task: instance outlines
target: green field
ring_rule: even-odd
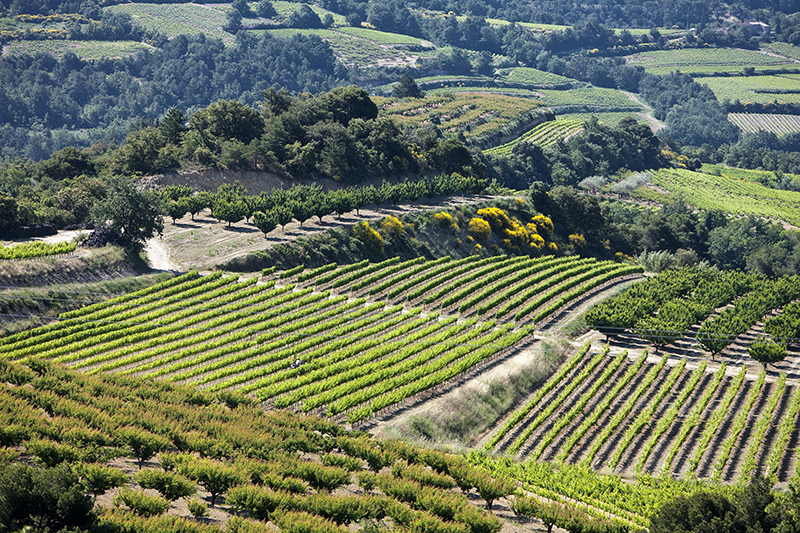
[[[703,210],[718,209],[734,215],[753,215],[800,226],[800,192],[772,189],[757,183],[732,177],[718,176],[678,169],[662,169],[655,172],[654,184],[674,195],[682,195],[687,203]]]
[[[430,94],[422,99],[398,100],[381,97],[373,97],[382,114],[393,117],[402,127],[417,127],[429,123],[432,117],[439,122],[439,129],[454,134],[461,132],[468,138],[489,132],[503,127],[522,114],[541,108],[541,103],[535,99],[493,94],[482,94],[475,92],[453,94],[452,89],[443,95]]]
[[[767,68],[795,68],[800,66],[784,58],[775,57],[762,52],[731,48],[710,49],[693,49],[663,50],[637,53],[626,57],[627,62],[632,65],[641,66],[653,74],[664,74],[676,70],[687,72],[741,71],[744,67]]]
[[[421,39],[401,34],[392,33],[379,31],[366,28],[346,27],[341,27],[334,30],[336,31],[371,41],[381,45],[404,45],[419,46],[421,43]]]
[[[800,46],[794,45],[787,43],[778,41],[771,43],[766,43],[762,44],[762,48],[770,52],[792,59],[800,61]]]
[[[509,82],[528,83],[536,85],[544,85],[570,83],[574,83],[576,80],[569,78],[532,68],[524,67],[518,67],[511,71],[506,78]]]
[[[571,120],[585,122],[589,120],[593,117],[596,117],[600,123],[610,125],[615,125],[626,118],[634,118],[638,120],[642,120],[635,112],[598,112],[596,113],[573,113],[557,114],[558,120]]]
[[[558,120],[546,122],[535,127],[520,137],[510,142],[503,145],[484,150],[484,153],[491,155],[509,155],[512,151],[514,146],[520,142],[528,142],[542,147],[546,147],[556,143],[578,133],[583,130],[584,121],[576,120],[566,120],[559,118]]]
[[[82,59],[102,59],[119,58],[135,54],[145,50],[152,50],[152,47],[140,42],[132,41],[123,41],[49,40],[47,41],[14,41],[6,44],[8,54],[37,53],[45,53],[60,56],[68,52],[72,52]]]
[[[270,30],[252,30],[251,33],[258,35],[265,32],[278,37],[289,37],[298,33],[305,35],[316,35],[328,42],[337,58],[348,64],[356,64],[360,66],[391,64],[406,64],[413,65],[416,61],[419,54],[414,54],[399,47],[388,46],[379,44],[375,41],[355,36],[338,29],[303,29],[282,28]]]
[[[728,113],[728,120],[745,132],[767,131],[780,135],[796,132],[800,132],[800,116],[796,115],[770,114],[742,113]]]
[[[549,106],[556,108],[560,106],[582,106],[602,108],[604,107],[637,110],[641,109],[641,106],[630,99],[621,91],[614,89],[594,87],[588,87],[562,91],[558,90],[551,90],[543,89],[538,91],[543,95],[543,101]]]
[[[775,179],[775,172],[760,170],[754,170],[731,167],[723,165],[703,164],[702,169],[705,172],[739,180],[743,180],[760,183],[773,179]],[[784,178],[800,183],[800,175],[790,174],[783,174]]]
[[[726,99],[731,101],[768,103],[774,101],[781,103],[800,103],[800,93],[781,93],[782,90],[790,90],[797,91],[800,87],[796,80],[782,76],[755,76],[751,77],[707,77],[696,80],[700,83],[708,86],[720,100]],[[759,92],[767,89],[772,92]]]
[[[233,35],[222,30],[226,20],[225,11],[193,3],[175,4],[164,4],[132,3],[112,6],[104,8],[117,13],[125,13],[131,16],[133,22],[145,28],[160,32],[172,37],[182,34],[197,34],[202,33],[222,40],[228,44],[232,43],[234,39]]]
[[[290,13],[298,10],[303,3],[297,2],[291,2],[283,0],[275,0],[272,3],[279,16],[278,18],[287,17]],[[322,19],[327,14],[331,14],[334,20],[334,24],[338,25],[342,25],[346,24],[346,20],[344,16],[324,9],[312,3],[306,4]],[[250,3],[251,7],[254,3]]]
[[[452,378],[514,346],[533,333],[531,325],[540,322],[580,296],[610,280],[642,272],[638,266],[582,258],[473,256],[458,260],[390,259],[384,262],[325,267],[305,272],[285,272],[259,284],[257,277],[242,281],[216,273],[204,277],[192,272],[135,294],[63,314],[57,324],[0,339],[0,355],[15,361],[36,355],[92,373],[116,372],[193,384],[207,390],[249,393],[277,407],[297,406],[308,412],[321,409],[329,416],[344,416],[354,423]]]

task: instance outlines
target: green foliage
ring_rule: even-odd
[[[197,460],[182,465],[179,471],[187,477],[195,481],[211,494],[211,506],[215,504],[217,497],[227,492],[230,488],[243,483],[243,476],[241,472],[220,462],[207,459]]]
[[[157,453],[166,449],[170,443],[166,438],[154,434],[146,430],[135,427],[122,428],[118,435],[121,443],[130,447],[133,455],[137,460],[141,469],[144,462],[154,457]]]
[[[748,347],[748,355],[753,359],[761,363],[766,369],[766,365],[779,362],[787,356],[786,345],[761,337],[757,337]]]
[[[113,502],[116,507],[126,506],[132,512],[143,517],[148,517],[160,515],[166,512],[170,505],[168,501],[161,497],[148,495],[140,491],[135,491],[126,488],[121,490],[114,498]]]
[[[26,447],[29,452],[38,458],[41,463],[48,468],[52,468],[64,462],[73,462],[79,459],[80,455],[78,450],[74,447],[66,444],[62,444],[48,440],[35,440],[27,443]]]
[[[139,471],[135,478],[137,483],[144,488],[157,490],[167,501],[172,501],[195,494],[196,490],[195,486],[187,479],[174,473],[156,469],[146,469]]]
[[[417,84],[409,73],[403,73],[400,78],[397,85],[392,89],[392,96],[396,98],[420,98],[424,97],[424,93],[419,88]]]
[[[34,242],[18,244],[10,247],[0,246],[0,260],[21,259],[25,259],[63,254],[73,252],[77,246],[75,242],[63,242],[50,244],[40,241],[32,241]]]
[[[199,501],[195,499],[187,500],[187,507],[192,515],[196,518],[202,518],[208,515],[209,513],[207,505],[203,502]]]
[[[159,209],[160,199],[157,193],[148,191],[138,190],[130,179],[120,176],[116,176],[109,179],[109,194],[107,198],[93,208],[93,218],[101,223],[105,223],[112,229],[120,233],[127,245],[135,249],[142,249],[144,241],[163,230],[163,221]]]
[[[119,469],[104,465],[100,465],[93,463],[83,464],[77,470],[81,479],[88,487],[95,498],[106,493],[110,489],[122,486],[127,480],[127,476]]]

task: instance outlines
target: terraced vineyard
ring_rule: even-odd
[[[608,469],[620,474],[646,473],[691,478],[708,478],[721,482],[746,481],[756,473],[784,482],[797,473],[797,457],[787,444],[800,438],[797,416],[800,405],[800,386],[786,384],[786,374],[768,378],[765,372],[750,376],[743,367],[730,367],[704,361],[697,365],[681,360],[621,354],[613,357],[604,350],[591,354],[588,343],[546,383],[527,404],[515,411],[486,444],[486,449],[539,460],[563,462],[597,470]]]
[[[533,325],[601,284],[638,273],[640,268],[581,258],[474,256],[459,260],[441,259],[434,261],[416,259],[402,263],[396,258],[375,264],[367,263],[294,272],[259,284],[256,277],[243,281],[217,273],[203,277],[193,272],[121,298],[63,314],[57,323],[0,340],[0,357],[23,361],[33,356],[54,360],[89,373],[118,372],[193,384],[212,391],[235,390],[252,394],[276,406],[321,412],[356,422],[451,379],[492,358],[510,354],[533,333]]]
[[[495,147],[485,150],[484,153],[491,155],[510,155],[514,146],[521,142],[528,142],[542,147],[546,147],[566,139],[571,136],[576,134],[583,130],[583,121],[577,120],[558,120],[546,122],[535,127],[520,137],[500,146]]]

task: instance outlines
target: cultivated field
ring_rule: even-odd
[[[358,421],[449,380],[494,357],[501,356],[532,334],[533,326],[576,299],[611,280],[640,272],[640,268],[589,259],[544,257],[540,259],[472,256],[459,260],[413,260],[402,263],[396,258],[375,264],[365,262],[339,267],[333,265],[306,272],[289,271],[259,284],[256,277],[242,281],[217,274],[200,276],[193,272],[140,292],[62,315],[57,324],[2,339],[0,351],[4,357],[18,361],[35,355],[90,372],[119,372],[189,383],[214,391],[231,390],[250,393],[279,407],[291,406]]]
[[[514,146],[521,142],[528,142],[542,147],[546,147],[566,139],[571,136],[576,134],[583,130],[584,121],[564,119],[559,118],[557,121],[549,121],[539,125],[524,134],[520,137],[510,142],[503,145],[484,150],[484,153],[492,155],[510,155]]]
[[[729,113],[728,120],[730,121],[743,131],[748,132],[766,131],[781,135],[796,132],[800,132],[800,115],[757,114],[741,113]]]
[[[542,106],[541,102],[532,99],[493,94],[459,93],[460,94],[430,95],[423,99],[409,99],[399,100],[377,97],[373,98],[381,113],[392,117],[403,127],[418,127],[431,122],[432,117],[443,131],[455,134],[462,132],[467,139],[504,127],[523,114],[535,111]]]
[[[192,3],[170,4],[131,3],[112,6],[105,8],[113,12],[125,13],[131,16],[132,21],[137,25],[160,32],[172,37],[182,34],[197,34],[202,33],[222,40],[228,44],[233,43],[233,35],[222,30],[226,20],[224,11],[206,6]]]
[[[693,49],[661,50],[637,53],[626,57],[628,63],[634,65],[641,66],[653,74],[666,74],[675,70],[686,72],[711,72],[740,71],[745,67],[753,67],[759,70],[766,68],[798,68],[800,64],[787,59],[767,54],[763,52],[740,49],[723,48],[719,49],[706,48],[708,49]]]
[[[674,195],[681,194],[687,203],[701,209],[718,209],[737,215],[753,215],[800,226],[800,192],[772,189],[758,183],[677,169],[662,169],[654,173],[654,184]]]
[[[50,40],[45,41],[15,41],[7,43],[5,53],[12,55],[17,54],[47,53],[58,57],[68,52],[72,52],[82,59],[87,60],[119,58],[136,54],[146,50],[151,50],[153,48],[143,43],[132,41]]]
[[[780,103],[800,103],[800,94],[797,80],[779,75],[774,76],[732,77],[709,77],[698,79],[698,82],[706,85],[712,90],[719,100],[738,100],[742,102],[753,102],[766,103],[774,101]]]

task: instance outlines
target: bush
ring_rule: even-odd
[[[380,226],[383,233],[389,236],[399,237],[403,232],[403,223],[396,217],[392,216],[388,216],[380,222]]]
[[[473,217],[468,224],[467,230],[474,239],[485,242],[488,241],[491,234],[491,228],[489,222],[481,218]]]
[[[169,507],[169,503],[166,499],[156,496],[150,496],[140,491],[135,491],[128,489],[124,489],[115,496],[113,500],[113,504],[118,507],[124,505],[130,509],[135,514],[145,517],[155,516],[165,513]]]
[[[190,496],[196,493],[196,488],[188,479],[174,473],[155,469],[147,469],[139,472],[136,477],[137,483],[144,488],[155,489],[165,498],[169,501],[173,501],[183,497]]]
[[[377,254],[383,253],[384,247],[384,241],[381,235],[374,229],[369,226],[368,222],[364,221],[357,223],[353,228],[353,233],[355,238],[365,243],[370,251]]]
[[[188,509],[192,515],[196,518],[201,518],[208,515],[208,508],[206,504],[198,500],[192,499],[187,502]]]

